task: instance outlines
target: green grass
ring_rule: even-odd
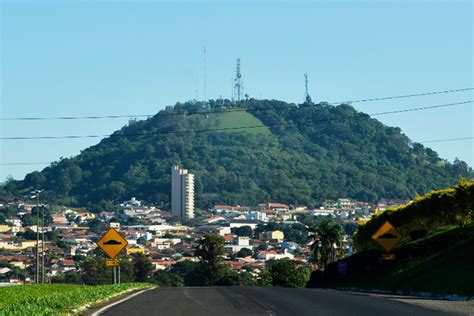
[[[263,125],[263,122],[256,117],[250,113],[242,111],[236,112],[228,112],[220,113],[216,115],[216,120],[217,124],[216,128],[236,128]],[[265,126],[262,127],[245,129],[237,129],[225,131],[226,132],[246,132],[252,134],[271,134],[269,128]]]
[[[393,287],[409,289],[415,291],[428,291],[439,294],[457,294],[469,296],[474,295],[474,244],[471,237],[471,240],[460,242],[442,252],[436,254],[425,258],[419,259],[397,269],[388,275],[389,284]]]
[[[63,284],[41,285],[28,285],[5,287],[0,288],[0,315],[65,315],[82,306],[96,303],[128,290],[150,287],[152,285],[140,283],[124,283],[126,284],[114,285],[90,286]]]

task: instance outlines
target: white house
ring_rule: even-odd
[[[332,209],[326,209],[322,207],[321,208],[312,210],[310,210],[310,215],[315,216],[334,216],[334,210]]]
[[[266,260],[264,261],[275,259],[275,260],[287,258],[289,259],[293,259],[295,257],[285,249],[283,252],[279,252],[275,250],[263,250],[258,252],[256,257],[257,259]]]

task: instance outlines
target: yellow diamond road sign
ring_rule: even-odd
[[[386,221],[377,231],[371,238],[376,241],[384,248],[387,253],[394,248],[401,240],[403,236],[395,228],[390,222]]]
[[[97,243],[97,244],[110,258],[114,258],[127,246],[128,242],[113,228],[109,228],[109,229],[102,237]]]

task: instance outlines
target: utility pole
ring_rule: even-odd
[[[40,196],[41,190],[35,190],[30,193],[35,194],[36,200],[37,219],[36,228],[37,232],[36,245],[36,268],[35,270],[36,274],[35,283],[40,283],[39,276],[40,267],[39,248],[39,208]]]
[[[42,248],[41,252],[42,264],[42,282],[44,285],[45,281],[45,235],[44,237],[45,231],[45,221],[44,206],[41,206],[42,212]]]
[[[118,270],[118,283],[120,286],[121,282],[121,272],[120,265],[119,263]]]

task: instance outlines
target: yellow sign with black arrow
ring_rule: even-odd
[[[385,250],[387,252],[389,252],[401,241],[402,237],[401,233],[397,231],[393,225],[390,222],[386,221],[377,231],[372,237],[372,239],[379,243]]]
[[[98,247],[100,247],[104,252],[107,255],[113,260],[129,243],[120,235],[120,233],[113,228],[109,228],[109,229],[102,237],[97,243]]]

